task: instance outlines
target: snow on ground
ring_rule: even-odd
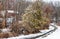
[[[10,29],[9,28],[5,28],[1,30],[4,34],[5,33],[10,32]]]
[[[52,29],[54,28],[49,27],[52,28],[48,30],[44,30],[40,31],[43,32],[43,33],[39,33],[27,35],[21,35],[16,37],[6,38],[9,39],[22,39],[34,37],[42,34]],[[43,38],[41,37],[35,39],[60,39],[60,27],[56,26],[59,28],[53,33],[52,33],[46,37]],[[53,24],[52,23],[52,25],[53,25]]]
[[[39,33],[27,35],[20,35],[20,36],[7,38],[8,39],[23,39],[28,38],[35,37],[39,35],[41,35],[49,31],[55,29],[51,26],[50,25],[49,30],[41,30],[42,33]],[[58,29],[57,30],[46,37],[40,37],[35,39],[60,39],[60,27],[52,23],[51,25],[55,25]],[[8,31],[9,33],[9,31],[8,27],[7,29],[4,29],[1,31],[6,32]]]
[[[44,38],[39,37],[39,38],[36,39],[60,39],[60,27],[58,26],[57,25],[58,29],[56,31]]]

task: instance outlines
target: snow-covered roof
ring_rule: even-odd
[[[7,10],[8,13],[17,13],[18,15],[18,11],[11,10]]]
[[[12,10],[7,10],[8,13],[14,13],[14,11]]]

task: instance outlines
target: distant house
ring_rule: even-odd
[[[4,25],[2,24],[4,23],[5,25],[4,26],[8,25],[8,26],[12,24],[13,21],[16,21],[16,16],[18,12],[13,10],[3,10],[5,11],[1,11],[0,14],[0,22],[1,20],[0,24]],[[6,22],[4,22],[4,21],[5,21]]]
[[[11,10],[7,10],[6,14],[7,18],[15,17],[17,13],[15,11]]]

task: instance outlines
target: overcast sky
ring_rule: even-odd
[[[52,1],[52,2],[56,1],[60,1],[60,0],[44,0],[46,2],[51,2]],[[27,0],[30,1],[37,1],[35,0]]]
[[[56,1],[60,1],[60,0],[44,0],[46,2],[51,2],[52,1],[52,2]]]

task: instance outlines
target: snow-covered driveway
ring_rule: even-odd
[[[40,37],[36,39],[60,39],[60,26],[57,26],[58,29],[57,30],[46,37],[42,38]]]

